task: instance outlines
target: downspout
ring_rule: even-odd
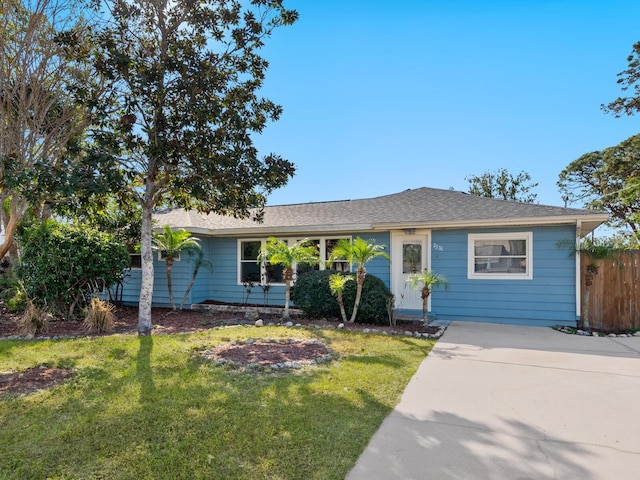
[[[575,258],[575,277],[576,299],[576,318],[580,320],[581,314],[581,280],[580,276],[581,270],[580,245],[581,233],[581,221],[579,218],[576,223],[576,228],[575,249],[576,253]]]

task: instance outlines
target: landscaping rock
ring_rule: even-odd
[[[257,327],[261,327],[265,324],[264,323],[262,319],[258,319],[258,321],[257,319],[254,325]]]

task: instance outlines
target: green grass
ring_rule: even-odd
[[[60,386],[23,396],[0,397],[0,479],[344,479],[382,420],[397,403],[410,377],[433,345],[433,341],[328,330],[313,330],[266,327],[259,330],[251,328],[220,329],[191,335],[140,337],[119,335],[95,338],[51,341],[0,341],[0,371],[20,370],[41,365],[72,368],[77,375]],[[338,356],[329,363],[285,373],[252,373],[210,363],[195,353],[206,347],[258,335],[262,338],[321,338]]]

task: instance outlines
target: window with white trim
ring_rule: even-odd
[[[260,250],[268,239],[243,239],[238,241],[238,283],[271,284],[283,284],[283,267],[279,265],[272,265],[267,262],[259,265],[257,260]],[[323,270],[327,268],[327,262],[336,243],[343,238],[350,240],[351,236],[345,237],[325,237],[309,239],[309,244],[313,245],[319,250],[320,263],[315,265],[294,265],[295,276],[310,270]],[[332,269],[345,272],[350,272],[350,263],[340,260],[333,263]],[[304,239],[296,238],[281,239],[290,245]]]
[[[532,258],[532,232],[512,232],[514,233],[484,234],[468,234],[468,278],[473,279],[532,279],[533,275]]]

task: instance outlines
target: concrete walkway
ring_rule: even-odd
[[[348,476],[347,480],[436,479],[501,479],[634,480],[640,478],[640,338],[598,338],[564,334],[545,328],[454,322],[421,365],[407,387],[398,406],[384,421]]]

